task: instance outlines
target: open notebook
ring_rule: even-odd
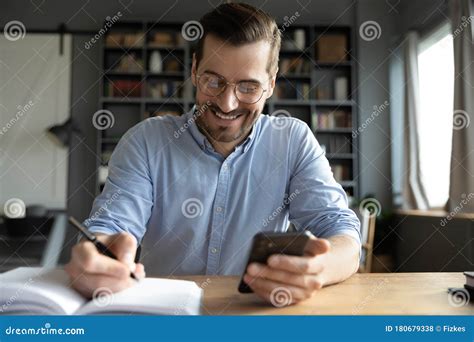
[[[123,314],[170,315],[199,315],[202,295],[202,289],[196,283],[189,281],[152,278],[145,278],[132,287],[117,293],[112,294],[106,291],[91,300],[87,300],[70,287],[70,279],[63,269],[46,270],[34,267],[21,267],[0,275],[0,314],[52,315]]]

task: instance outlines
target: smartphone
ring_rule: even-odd
[[[310,231],[301,231],[303,232],[287,233],[265,232],[258,233],[254,236],[250,253],[245,269],[238,287],[238,291],[241,293],[253,293],[252,289],[244,282],[243,277],[249,264],[254,262],[266,264],[269,257],[274,254],[282,254],[298,256],[304,255],[305,246],[311,236]]]

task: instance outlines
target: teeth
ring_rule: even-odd
[[[216,112],[214,112],[215,115],[222,119],[227,120],[233,120],[237,118],[237,116],[225,116],[220,114]]]

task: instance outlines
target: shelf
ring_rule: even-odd
[[[143,103],[147,104],[160,103],[165,103],[184,104],[193,102],[195,101],[186,100],[182,98],[151,98],[147,97],[133,98],[129,98],[107,97],[103,97],[99,99],[102,103],[113,104],[139,104]]]
[[[184,78],[185,74],[184,71],[166,71],[162,72],[146,72],[145,75],[149,77],[177,77]]]
[[[327,159],[346,159],[350,160],[354,158],[355,156],[354,154],[350,153],[327,153],[326,155]]]
[[[280,52],[280,54],[293,55],[299,55],[303,56],[308,55],[309,57],[310,53],[309,49],[302,50],[296,49],[281,49]]]
[[[317,100],[311,99],[313,100],[293,99],[274,99],[272,103],[276,105],[291,105],[289,106],[298,105],[313,105],[323,107],[351,107],[354,105],[354,101],[348,100],[349,101],[327,100]]]
[[[141,72],[125,72],[112,70],[110,71],[105,71],[105,75],[107,76],[120,77],[143,77],[145,73]]]
[[[149,45],[145,48],[149,51],[152,51],[157,50],[171,52],[184,52],[185,50],[185,48],[184,47],[176,46],[167,46],[169,47],[161,46],[155,46]]]
[[[302,100],[296,99],[279,99],[277,100],[273,100],[273,104],[279,106],[279,105],[298,106],[308,106],[312,104],[311,100],[306,100],[300,99]]]
[[[317,106],[339,107],[350,107],[354,105],[354,101],[350,100],[343,101],[339,100],[314,100],[314,105]]]
[[[350,134],[352,133],[352,129],[350,128],[334,128],[332,129],[315,129],[315,133],[324,133],[328,134],[332,133],[341,134]]]
[[[355,187],[356,185],[357,184],[353,181],[339,181],[338,183],[343,187]]]
[[[283,79],[302,79],[309,80],[311,79],[311,75],[309,74],[293,74],[289,73],[291,74],[283,74],[277,75],[277,81]]]
[[[109,51],[112,52],[125,52],[123,53],[132,52],[141,52],[143,51],[143,47],[105,47],[105,52]]]
[[[139,97],[133,97],[135,98],[129,97],[101,97],[100,100],[103,103],[125,104],[139,104],[143,102],[143,98]]]
[[[317,68],[334,68],[345,67],[349,67],[353,66],[353,62],[349,61],[331,62],[320,62],[316,61],[313,65]]]
[[[146,104],[163,103],[173,103],[178,105],[179,104],[180,105],[188,103],[189,101],[182,98],[174,98],[170,97],[168,98],[143,98],[143,99]]]

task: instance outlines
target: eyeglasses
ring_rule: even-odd
[[[208,73],[203,73],[203,74],[196,76],[199,90],[207,96],[217,97],[223,93],[229,85],[234,86],[234,94],[239,101],[248,104],[253,104],[259,101],[267,90],[262,87],[259,82],[247,81],[241,81],[236,83],[228,82],[225,78]]]

